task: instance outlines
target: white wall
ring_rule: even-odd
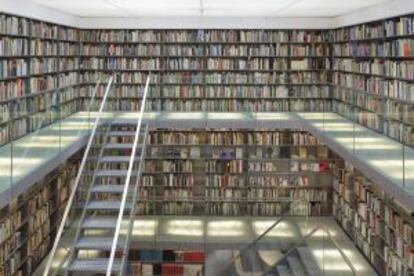
[[[78,25],[83,28],[112,28],[116,29],[129,28],[138,28],[168,29],[179,28],[188,29],[207,28],[230,29],[240,28],[251,29],[293,29],[297,28],[314,29],[324,29],[334,27],[332,18],[289,18],[243,17],[245,18],[235,17],[226,18],[224,17],[162,17],[158,18],[154,17],[132,18],[80,18]]]
[[[396,0],[333,18],[314,18],[264,17],[186,17],[164,17],[118,18],[76,17],[59,11],[38,5],[28,0],[0,0],[0,11],[7,13],[24,16],[65,25],[83,28],[173,28],[221,28],[225,29],[232,28],[261,29],[261,28],[288,29],[296,28],[323,29],[333,28],[361,23],[410,13],[414,13],[414,0]],[[69,0],[59,0],[62,1],[71,1]]]
[[[77,26],[77,18],[68,14],[36,4],[31,1],[25,0],[0,0],[0,11],[11,14],[23,16],[44,21],[47,21],[59,24],[71,26]],[[65,1],[71,1],[69,0],[62,0]]]

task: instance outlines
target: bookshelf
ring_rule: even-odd
[[[131,268],[131,273],[135,275],[204,275],[204,269],[206,258],[205,253],[200,251],[180,250],[130,250],[129,257]]]
[[[350,164],[342,161],[335,164],[333,168],[334,180],[334,187],[333,214],[338,222],[356,244],[370,262],[376,269],[380,275],[412,275],[414,272],[414,250],[413,237],[414,222],[411,214],[399,207],[398,203],[382,191],[378,189],[374,183],[362,175]]]
[[[70,193],[70,188],[76,176],[78,165],[79,154],[75,155],[62,166],[49,174],[41,181],[32,186],[29,190],[24,193],[17,198],[12,200],[8,206],[0,210],[0,274],[6,276],[16,276],[31,275],[50,250]]]
[[[290,211],[292,215],[299,216],[311,215],[322,216],[331,214],[331,184],[330,163],[337,157],[308,133],[295,131],[276,131],[264,130],[258,131],[232,130],[192,129],[175,131],[166,129],[159,129],[150,131],[150,141],[146,158],[144,185],[140,189],[141,201],[137,212],[143,215],[177,215],[274,216]],[[299,200],[304,202],[296,205]],[[294,202],[295,208],[291,206]]]
[[[326,43],[328,38],[322,30],[295,31],[291,30],[133,30],[81,30],[82,47],[81,51],[80,76],[83,83],[99,76],[106,76],[115,71],[119,73],[115,82],[116,91],[110,106],[116,110],[138,109],[140,96],[136,96],[138,87],[143,87],[147,74],[151,71],[152,77],[150,95],[147,105],[148,110],[181,111],[317,111],[330,110],[330,88],[327,83],[330,67],[330,45]],[[93,84],[82,87],[84,95],[90,95]]]
[[[414,32],[414,18],[412,14],[338,29],[333,32],[333,56],[332,77],[334,85],[333,97],[335,101],[333,110],[361,124],[399,141],[409,146],[414,146],[414,85],[413,81],[414,77],[413,68],[414,46],[413,42]]]
[[[17,16],[0,13],[0,130],[0,145],[7,143],[35,130],[36,128],[50,124],[58,119],[74,113],[79,107],[79,93],[77,88],[79,84],[79,52],[80,48],[79,35],[79,30],[69,27]]]

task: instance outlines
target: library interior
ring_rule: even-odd
[[[0,0],[0,276],[96,276],[100,275],[229,276],[414,276],[414,0],[40,0]]]

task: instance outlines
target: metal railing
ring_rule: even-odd
[[[66,208],[57,232],[55,239],[47,261],[43,276],[49,276],[50,270],[52,266],[53,260],[55,255],[65,227],[75,196],[88,156],[90,150],[98,127],[99,126],[103,111],[110,89],[112,82],[114,77],[111,77],[107,85],[104,96],[102,101],[91,132],[86,149],[79,168],[76,178],[75,183],[72,189],[71,194],[67,202]]]
[[[116,249],[117,248],[121,225],[125,207],[132,172],[135,160],[136,152],[137,147],[143,118],[145,109],[145,104],[147,96],[150,78],[148,75],[147,79],[143,97],[142,100],[138,119],[137,120],[137,125],[135,133],[133,146],[132,151],[129,162],[127,175],[124,186],[120,208],[118,216],[111,249],[109,261],[106,274],[107,276],[111,276]],[[139,167],[139,175],[141,172],[144,152],[142,147],[141,152]],[[131,220],[133,220],[133,212],[134,208],[132,206],[130,212],[131,216]],[[134,200],[131,205],[135,205]],[[124,255],[128,253],[124,251]],[[138,174],[137,181],[138,181],[139,176]],[[146,132],[148,129],[146,127]],[[134,195],[136,192],[134,190]],[[145,145],[145,139],[144,142]],[[128,241],[125,242],[128,243]]]

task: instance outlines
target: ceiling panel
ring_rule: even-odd
[[[125,16],[126,13],[103,0],[32,0],[37,3],[63,12],[82,17],[89,16],[93,17],[94,16],[100,17],[111,16]]]
[[[172,0],[168,1],[164,0],[106,0],[106,2],[111,4],[115,7],[117,7],[123,10],[127,13],[133,16],[194,16],[200,14],[200,5],[198,0]]]
[[[234,16],[261,16],[308,17],[333,17],[363,8],[393,0],[31,0],[39,4],[78,16],[97,16],[102,17],[125,16]]]
[[[351,12],[363,8],[379,4],[390,0],[300,0],[293,4],[278,12],[279,15],[288,16],[292,16],[307,17],[311,16],[330,17],[337,16]]]

